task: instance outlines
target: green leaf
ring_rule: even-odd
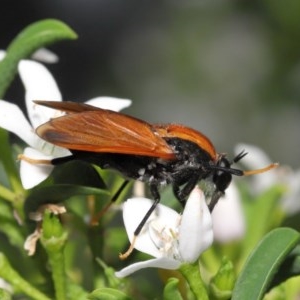
[[[232,300],[251,300],[262,299],[280,265],[300,240],[300,234],[295,230],[288,228],[277,228],[266,235],[262,241],[257,246],[247,260],[243,269],[239,276],[234,289],[233,292]]]
[[[108,191],[104,189],[105,185],[102,179],[92,165],[78,161],[73,161],[57,167],[53,170],[52,174],[40,185],[32,189],[32,190],[25,203],[25,211],[26,215],[37,210],[41,205],[49,203],[58,203],[66,200],[73,196],[86,195],[108,195]]]
[[[298,244],[289,254],[286,258],[285,260],[280,267],[273,280],[270,286],[271,287],[272,287],[276,286],[290,278],[294,276],[299,276],[300,274],[300,245]]]
[[[128,300],[132,299],[122,292],[118,290],[110,288],[100,288],[93,291],[93,292],[88,295],[87,299],[92,300]]]
[[[106,185],[97,171],[91,164],[81,161],[76,161],[74,160],[55,167],[49,178],[46,180],[45,185],[54,184],[74,184],[92,187],[101,188],[105,189]]]
[[[2,99],[7,89],[13,80],[17,72],[18,62],[22,59],[28,58],[32,54],[41,47],[45,47],[61,40],[72,39],[76,39],[77,35],[72,29],[62,22],[54,19],[48,19],[33,23],[20,32],[8,47],[6,56],[0,63],[0,97]]]
[[[62,202],[74,196],[103,195],[108,195],[109,193],[108,191],[97,188],[84,186],[80,186],[71,184],[57,184],[52,186],[42,187],[34,190],[27,199],[25,205],[26,217],[31,212],[37,211],[40,206],[46,204],[50,204],[48,203],[54,204]]]
[[[177,278],[169,278],[169,279],[164,289],[163,295],[163,299],[166,300],[181,300],[183,299],[178,289],[178,285],[179,281]]]
[[[278,207],[277,203],[281,197],[284,190],[282,186],[275,186],[261,194],[256,200],[250,199],[245,205],[247,224],[247,228],[246,237],[243,242],[242,247],[242,252],[240,253],[241,261],[244,262],[248,257],[250,252],[266,233],[270,231],[270,230],[279,226],[279,224],[274,224],[275,214],[278,220],[279,219],[277,214],[276,207]]]
[[[221,265],[217,273],[211,280],[209,287],[214,299],[231,299],[232,292],[235,282],[236,277],[235,274],[234,268],[232,262],[226,257],[225,256],[222,260]]]

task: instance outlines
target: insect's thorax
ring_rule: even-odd
[[[99,165],[102,169],[115,169],[127,177],[141,181],[153,183],[157,185],[163,185],[176,182],[178,184],[183,184],[188,181],[189,178],[196,173],[199,173],[199,178],[205,178],[209,172],[207,168],[212,162],[210,155],[193,142],[177,138],[167,138],[166,141],[171,146],[174,151],[176,158],[172,160],[167,160],[155,157],[132,155],[108,153],[93,153],[77,151],[73,151],[74,157],[83,160]]]

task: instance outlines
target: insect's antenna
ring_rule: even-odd
[[[231,164],[236,163],[239,161],[249,153],[244,151],[246,150],[242,150],[233,160]]]
[[[276,163],[273,163],[263,168],[254,170],[242,171],[235,169],[231,169],[231,173],[234,175],[243,176],[249,176],[251,175],[263,173],[277,167],[280,164]],[[248,154],[248,153],[243,150],[233,159],[233,163],[237,163],[239,161]]]
[[[257,174],[263,173],[272,169],[278,167],[279,163],[273,163],[263,168],[254,170],[243,171],[243,175],[246,176]]]

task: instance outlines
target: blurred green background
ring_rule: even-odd
[[[81,101],[100,95],[107,95],[133,99],[134,103],[126,112],[151,122],[175,122],[185,124],[201,131],[210,137],[219,152],[232,154],[234,145],[240,142],[252,143],[267,151],[272,160],[295,167],[300,166],[300,8],[300,0],[235,1],[231,0],[182,1],[124,0],[88,0],[15,1],[3,0],[0,11],[0,48],[4,49],[19,31],[32,22],[46,18],[58,18],[70,26],[80,35],[76,42],[64,42],[51,48],[61,58],[58,64],[48,66],[56,79],[66,100]],[[23,105],[24,93],[21,84],[17,79],[6,96],[6,100]]]

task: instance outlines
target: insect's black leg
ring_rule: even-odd
[[[68,156],[60,157],[52,159],[51,162],[52,165],[58,165],[71,161],[75,159],[74,155],[70,155]]]
[[[18,159],[21,160],[25,161],[31,164],[51,165],[56,165],[64,163],[75,159],[73,155],[57,158],[50,160],[52,159],[36,159],[25,156],[27,155],[21,154],[19,156],[18,154]]]
[[[183,207],[184,205],[185,207],[186,199],[191,192],[194,188],[199,180],[199,176],[197,175],[198,176],[193,176],[189,179],[184,187],[180,190],[180,189],[179,185],[175,182],[173,184],[173,190],[174,194],[178,200],[179,200]]]
[[[120,195],[129,183],[129,180],[124,180],[123,182],[116,192],[112,197],[108,203],[96,214],[92,216],[91,223],[92,225],[96,225],[99,223],[99,219],[104,215],[115,201],[117,201]]]
[[[113,203],[114,202],[118,199],[120,195],[129,183],[129,180],[124,180],[123,182],[116,192],[113,196],[110,201],[111,202]]]
[[[152,205],[145,215],[144,217],[134,232],[134,235],[137,236],[141,231],[143,227],[151,215],[152,213],[155,209],[157,205],[160,201],[160,196],[156,185],[152,185],[154,186],[150,186],[150,190],[154,198],[154,201]]]
[[[135,242],[137,237],[141,231],[147,221],[157,206],[160,201],[160,195],[156,184],[151,184],[150,187],[151,194],[153,195],[154,199],[154,201],[152,205],[143,218],[137,227],[134,232],[134,236],[130,246],[127,251],[123,254],[119,254],[120,259],[126,259],[131,253],[133,251]]]
[[[213,195],[212,195],[210,203],[208,205],[210,212],[212,212],[215,206],[220,198],[220,196],[221,198],[224,194],[225,193],[219,190],[215,190],[217,191],[214,191]]]

